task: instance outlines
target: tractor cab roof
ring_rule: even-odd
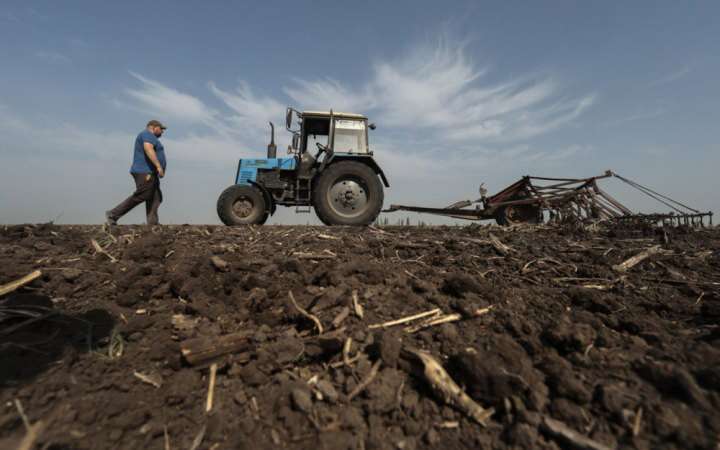
[[[367,117],[363,115],[359,114],[342,112],[338,112],[332,111],[333,117],[343,119],[367,119]],[[330,111],[304,111],[301,113],[303,117],[330,117]]]

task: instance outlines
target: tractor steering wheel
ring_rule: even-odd
[[[316,142],[316,146],[317,146],[319,150],[317,154],[315,156],[316,161],[324,151],[325,152],[329,154],[329,148],[318,142]]]

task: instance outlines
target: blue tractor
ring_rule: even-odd
[[[292,133],[292,144],[288,148],[288,157],[277,157],[277,148],[274,141],[274,126],[271,122],[271,139],[267,149],[267,159],[240,159],[234,184],[223,191],[217,202],[217,211],[222,222],[227,225],[262,224],[275,212],[277,205],[296,207],[296,212],[310,212],[312,207],[321,221],[328,225],[370,225],[381,211],[384,197],[383,186],[390,187],[386,177],[373,157],[368,145],[368,129],[376,129],[363,115],[349,113],[309,111],[300,112],[288,107],[286,115],[286,129]]]

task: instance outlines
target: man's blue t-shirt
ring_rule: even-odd
[[[159,139],[151,132],[147,129],[139,133],[135,141],[134,148],[133,162],[130,171],[132,173],[150,173],[155,172],[155,167],[145,153],[144,148],[144,143],[147,142],[153,145],[159,162],[165,171],[166,165],[166,160],[163,146]]]

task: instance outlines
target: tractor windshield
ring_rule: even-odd
[[[368,153],[367,138],[367,133],[365,121],[359,120],[335,119],[334,138],[333,148],[335,152],[346,153]]]

